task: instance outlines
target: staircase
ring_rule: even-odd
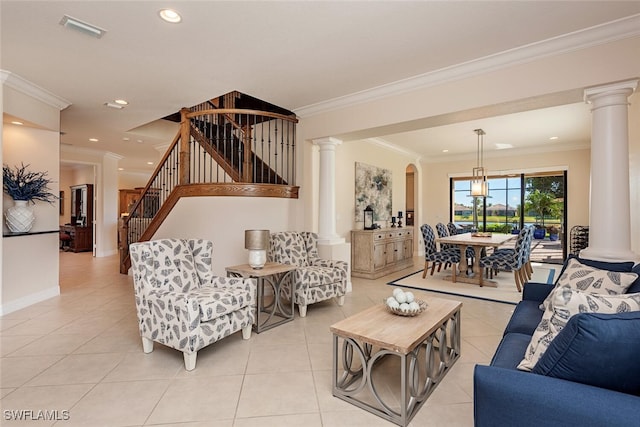
[[[295,128],[297,121],[294,113],[253,97],[235,91],[217,98],[211,99],[163,119],[180,122],[180,129],[155,171],[137,203],[132,207],[128,216],[119,222],[120,272],[126,274],[130,266],[128,246],[133,242],[149,240],[181,197],[227,195],[286,197],[297,198],[299,188],[295,186]]]

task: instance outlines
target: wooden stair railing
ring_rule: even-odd
[[[296,118],[275,113],[252,110],[224,109],[211,109],[192,112],[187,109],[181,109],[182,118],[180,130],[156,168],[138,200],[131,209],[128,216],[121,219],[119,226],[120,272],[126,274],[130,266],[128,247],[130,243],[147,240],[152,237],[180,197],[224,195],[229,196],[250,196],[298,198],[298,187],[292,184],[295,178],[295,128]],[[231,138],[231,156],[227,158],[220,149],[220,144],[213,144],[194,122],[203,118],[212,123],[216,123],[215,117],[222,117],[231,134],[236,134],[235,139]],[[233,160],[234,149],[238,151],[237,162]],[[239,118],[237,122],[229,118]]]

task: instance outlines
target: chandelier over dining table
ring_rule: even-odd
[[[485,132],[481,129],[475,129],[474,131],[477,135],[477,161],[472,173],[471,192],[471,197],[486,197],[488,194],[488,184],[483,162],[484,158],[484,138]]]

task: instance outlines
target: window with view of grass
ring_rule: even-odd
[[[559,171],[531,174],[511,174],[507,176],[488,176],[489,192],[487,197],[470,197],[471,178],[452,178],[450,183],[452,192],[450,212],[451,221],[467,229],[506,233],[519,230],[526,225],[533,225],[540,229],[545,229],[549,236],[553,232],[562,233],[566,219],[565,200],[566,172]]]

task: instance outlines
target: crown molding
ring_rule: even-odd
[[[7,70],[0,70],[0,80],[2,84],[15,90],[31,97],[59,110],[63,110],[69,106],[71,102],[50,92]]]
[[[573,142],[575,143],[558,144],[548,143],[548,144],[519,148],[492,150],[485,150],[484,155],[484,159],[501,158],[506,158],[531,154],[547,153],[571,151],[577,150],[590,149],[590,142]],[[422,158],[423,163],[438,163],[462,161],[476,161],[476,153],[463,153],[465,154],[443,155],[436,155]]]
[[[153,171],[149,170],[135,169],[125,169],[123,170],[118,170],[118,174],[125,175],[135,175],[145,177],[148,179],[152,174]]]
[[[302,107],[294,110],[297,116],[303,118],[326,112],[388,97],[482,74],[515,65],[533,61],[547,57],[571,52],[617,41],[622,39],[640,36],[640,14],[636,14],[627,17],[522,46],[480,58],[369,89],[340,97]]]
[[[369,142],[389,150],[408,156],[412,158],[418,163],[423,157],[422,155],[416,152],[399,146],[383,139],[383,138],[376,137],[374,138],[367,138],[365,141]]]
[[[105,151],[102,157],[114,159],[118,161],[124,159],[124,156],[108,151]]]
[[[97,149],[84,147],[80,147],[68,144],[60,143],[60,153],[78,153],[100,157],[107,155],[108,151],[104,150]]]

